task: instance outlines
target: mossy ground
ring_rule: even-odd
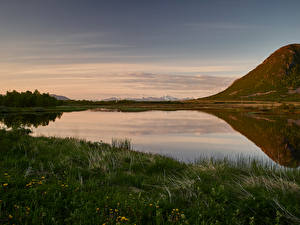
[[[300,170],[287,170],[275,168],[252,161],[242,159],[237,162],[209,160],[201,160],[197,163],[187,164],[162,156],[142,153],[130,150],[130,143],[114,141],[113,146],[102,143],[93,143],[75,139],[68,139],[40,137],[31,137],[21,130],[7,131],[0,129],[0,224],[142,224],[283,224],[300,224]]]

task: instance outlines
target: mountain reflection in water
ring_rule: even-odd
[[[214,111],[210,113],[224,120],[234,129],[246,137],[256,145],[275,162],[283,166],[288,167],[295,168],[300,166],[300,115],[268,115],[245,113],[227,113]]]

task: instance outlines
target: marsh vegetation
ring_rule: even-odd
[[[128,142],[116,141],[111,145],[100,142],[93,143],[71,138],[66,139],[42,137],[32,137],[26,134],[22,128],[10,131],[0,130],[1,155],[0,220],[1,224],[187,224],[300,224],[300,194],[300,170],[286,169],[280,169],[246,159],[242,159],[238,161],[206,159],[193,164],[182,163],[164,156],[143,153],[132,151]]]

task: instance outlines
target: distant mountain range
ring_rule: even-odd
[[[246,75],[238,79],[230,86],[225,90],[215,95],[203,99],[222,100],[296,100],[300,101],[300,44],[290,44],[279,49],[272,54],[260,65]]]
[[[192,98],[185,98],[181,99],[174,97],[170,96],[166,95],[168,96],[156,97],[151,97],[133,98],[123,98],[113,97],[100,100],[103,101],[118,101],[122,100],[139,101],[137,102],[142,101],[148,102],[153,101],[173,101],[188,100]],[[63,96],[54,94],[50,94],[50,95],[58,100],[71,100],[70,98]]]
[[[49,95],[57,99],[58,100],[70,100],[70,99],[64,96],[63,96],[52,94]]]
[[[181,99],[174,97],[170,96],[166,95],[168,96],[156,97],[150,97],[134,98],[120,98],[114,97],[101,100],[104,101],[118,101],[123,100],[140,101],[146,102],[155,101],[172,101],[187,100],[191,98],[187,98]]]

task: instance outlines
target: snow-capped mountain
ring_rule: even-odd
[[[120,98],[114,97],[101,100],[104,101],[115,101],[124,100],[139,101],[143,101],[147,102],[152,101],[173,101],[186,100],[190,98],[181,99],[171,96],[165,95],[167,96],[157,97],[150,97],[134,98]]]

